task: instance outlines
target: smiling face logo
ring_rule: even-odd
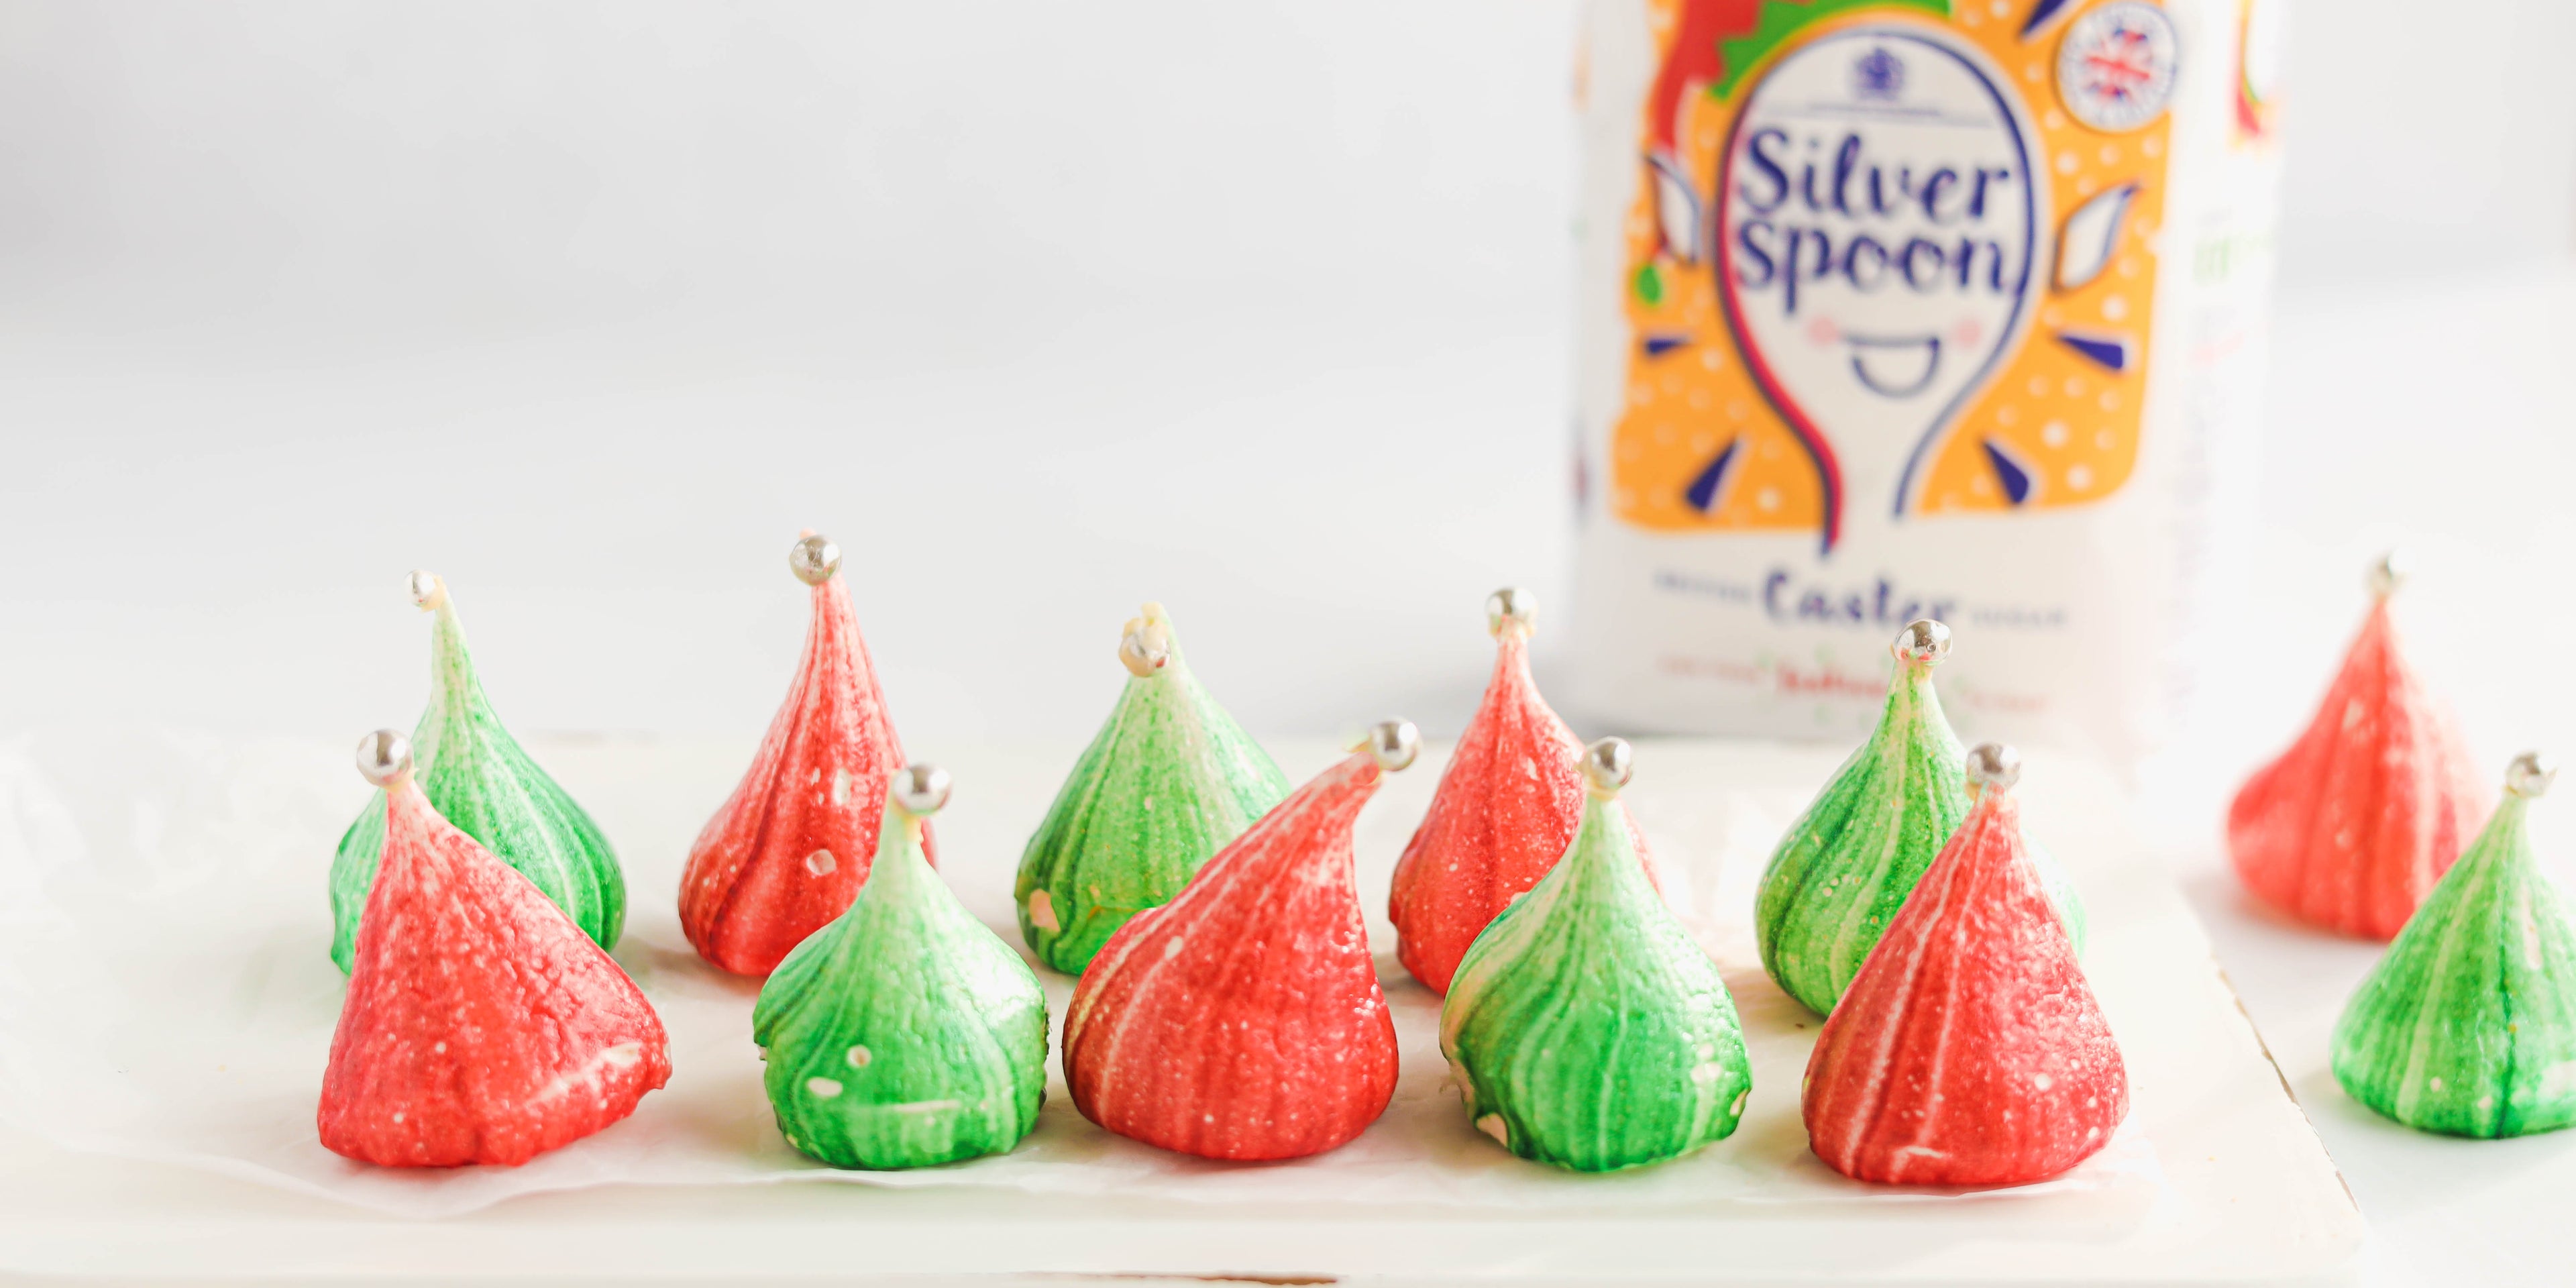
[[[1745,93],[1718,173],[1712,239],[1720,304],[1752,379],[1811,456],[1823,483],[1823,545],[1832,550],[1855,517],[1909,513],[1936,444],[2022,336],[2030,320],[2047,200],[2019,100],[1979,53],[1921,25],[1883,25],[1839,30],[1783,54]]]

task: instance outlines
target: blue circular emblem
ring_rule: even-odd
[[[2138,0],[2115,0],[2081,14],[2067,27],[2058,52],[2056,75],[2059,96],[2069,114],[2089,128],[2114,133],[2130,131],[2150,124],[2167,110],[2176,81],[2181,43],[2171,19],[2159,6]]]

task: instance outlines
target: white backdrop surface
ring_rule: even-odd
[[[296,731],[400,721],[418,700],[417,629],[394,588],[416,564],[451,577],[506,715],[530,728],[728,732],[760,719],[783,679],[801,609],[778,553],[807,524],[842,538],[900,722],[926,739],[1078,733],[1108,700],[1110,641],[1135,599],[1165,598],[1218,691],[1256,728],[1328,733],[1397,707],[1452,728],[1472,701],[1479,597],[1507,580],[1559,591],[1567,549],[1572,0],[1129,0],[1104,5],[267,2],[222,7],[0,0],[0,635],[25,682],[0,690],[0,728],[101,717]],[[2281,352],[2265,507],[2300,566],[2263,554],[2264,599],[2340,607],[2368,545],[2410,525],[2515,552],[2551,501],[2512,457],[2558,449],[2544,376],[2567,326],[2535,277],[2576,232],[2576,114],[2554,89],[2576,10],[2519,0],[2458,22],[2394,0],[2354,0],[2293,25]],[[2480,590],[2491,642],[2534,641],[2550,609]],[[2306,660],[2324,637],[2248,632]]]

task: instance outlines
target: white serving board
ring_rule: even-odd
[[[1839,757],[1809,749],[1717,742],[1644,743],[1630,800],[1689,912],[1726,968],[1754,1049],[1756,1086],[1738,1134],[1680,1164],[1608,1178],[1571,1177],[1511,1159],[1469,1128],[1427,1042],[1436,1004],[1395,968],[1381,905],[1390,868],[1437,779],[1439,756],[1392,780],[1359,827],[1360,884],[1407,1049],[1404,1085],[1389,1116],[1353,1146],[1309,1163],[1243,1169],[1199,1164],[1106,1137],[1072,1114],[1057,1080],[1040,1130],[1009,1159],[882,1182],[802,1164],[768,1126],[747,1037],[749,993],[696,974],[669,907],[684,847],[748,759],[747,745],[549,740],[537,752],[621,847],[633,889],[625,959],[672,1018],[678,1075],[628,1123],[518,1172],[407,1179],[342,1168],[301,1138],[332,1004],[316,916],[330,841],[366,792],[327,743],[235,751],[190,743],[185,762],[122,803],[82,777],[100,762],[75,748],[19,748],[16,835],[49,887],[77,888],[83,863],[178,879],[142,916],[185,916],[103,964],[132,990],[205,981],[211,1000],[165,1022],[201,1037],[160,1045],[103,1030],[95,1057],[22,996],[42,960],[1,949],[0,1103],[0,1273],[210,1278],[659,1279],[1121,1275],[1569,1282],[1668,1277],[1704,1282],[2343,1282],[2361,1241],[2360,1216],[2212,963],[2201,931],[2164,875],[2128,842],[2122,793],[2109,780],[2039,756],[2022,786],[2030,824],[2078,875],[2094,917],[2088,971],[2127,1054],[2136,1109],[2111,1149],[2064,1180],[2031,1189],[1966,1194],[1875,1189],[1836,1178],[1805,1152],[1795,1092],[1815,1021],[1769,985],[1750,950],[1750,889],[1766,851]],[[914,749],[957,774],[957,798],[940,820],[944,873],[976,912],[1007,935],[1010,868],[1075,750]],[[206,1102],[140,1136],[116,1089],[176,1072],[205,1079]],[[249,949],[185,950],[203,917],[225,918]],[[209,859],[241,865],[239,898],[188,880]],[[1292,778],[1330,762],[1330,746],[1278,747]],[[83,1083],[34,1104],[30,1070]],[[41,904],[75,921],[100,909],[94,894]],[[21,926],[22,945],[64,929]],[[65,834],[95,842],[66,859]],[[1049,978],[1058,1013],[1069,983]]]

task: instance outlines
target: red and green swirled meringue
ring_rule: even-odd
[[[790,549],[790,570],[810,588],[811,622],[802,659],[789,691],[747,773],[692,846],[679,893],[680,924],[692,945],[712,964],[739,975],[766,975],[800,941],[844,911],[865,881],[878,844],[888,781],[905,763],[840,567],[841,551],[832,541],[809,531]],[[924,855],[936,862],[936,843],[924,830]]]
[[[1891,647],[1896,663],[1884,712],[1870,738],[1844,763],[1776,848],[1757,890],[1756,935],[1765,969],[1784,991],[1819,1014],[1830,1013],[1918,881],[1970,812],[1963,747],[1942,710],[1930,676],[1951,647],[1948,628],[1928,619],[1909,624]],[[2033,844],[2030,855],[2079,952],[2085,937],[2085,914],[2072,883],[2052,858]]]
[[[2107,1145],[2129,1109],[2125,1061],[2023,838],[2014,787],[2020,760],[2009,748],[1987,743],[1969,754],[1967,770],[1979,800],[1901,907],[1820,1033],[1807,1065],[1801,1100],[1813,1153],[1854,1179],[1889,1184],[2018,1185],[2061,1174]]]
[[[1492,921],[1461,959],[1442,1008],[1441,1045],[1476,1126],[1522,1157],[1588,1173],[1665,1162],[1725,1137],[1736,1128],[1751,1086],[1751,1070],[1738,1016],[1718,967],[1669,910],[1651,882],[1617,794],[1629,775],[1630,749],[1617,738],[1587,748],[1581,762],[1587,790],[1580,823],[1568,849],[1539,882]]]
[[[1322,1153],[1353,1139],[1384,1113],[1395,1091],[1399,1062],[1396,1031],[1371,956],[1354,874],[1353,822],[1387,773],[1407,767],[1418,753],[1418,734],[1408,721],[1377,725],[1368,743],[1300,788],[1205,864],[1173,901],[1135,916],[1108,941],[1079,980],[1066,1015],[1062,1064],[1078,1111],[1109,1131],[1177,1152],[1238,1161],[1278,1160]]]
[[[2467,1137],[2501,1138],[2563,1129],[2576,1123],[2576,929],[2558,892],[2538,867],[2527,831],[2527,807],[2554,779],[2554,765],[2527,753],[2508,769],[2505,796],[2476,840],[2443,875],[2348,1004],[2332,1036],[2331,1069],[2348,1094],[2382,1114],[2420,1130]]]
[[[768,978],[753,1011],[754,1039],[764,1049],[766,1089],[783,1135],[799,1151],[837,1167],[883,1170],[925,1166],[1008,1151],[1033,1128],[1044,1096],[1048,1018],[1043,994],[1031,967],[963,907],[925,860],[922,825],[947,800],[948,775],[928,765],[913,765],[894,774],[870,874],[845,912],[795,947]]]
[[[626,893],[622,868],[600,829],[511,736],[491,708],[471,659],[449,589],[435,574],[415,571],[409,581],[415,605],[434,614],[431,698],[410,739],[419,789],[439,815],[529,879],[602,948],[614,948],[623,927]],[[336,928],[330,954],[347,971],[384,843],[385,793],[380,789],[343,836],[328,878]]]
[[[411,747],[389,729],[371,735],[359,745],[359,770],[380,789],[381,872],[370,887],[315,1120],[324,1147],[355,1160],[396,1167],[513,1166],[611,1126],[671,1076],[667,1036],[659,1017],[626,973],[530,881],[440,816],[418,787]]]
[[[1454,749],[1429,808],[1398,861],[1391,884],[1388,915],[1398,934],[1398,958],[1415,978],[1436,993],[1445,993],[1469,945],[1504,908],[1539,881],[1565,851],[1583,814],[1582,744],[1539,694],[1527,661],[1535,608],[1527,591],[1507,587],[1488,598],[1488,627],[1497,644],[1494,671],[1478,708]]]
[[[2372,569],[2373,603],[2309,726],[2285,753],[2249,777],[2231,804],[2227,826],[2230,858],[2245,887],[2266,903],[2300,920],[2348,935],[2386,940],[2395,936],[2460,854],[2488,807],[2484,786],[2470,763],[2453,718],[2405,659],[2388,603],[2402,579],[2402,558],[2392,552]]]
[[[1022,934],[1041,961],[1064,973],[1079,975],[1110,937],[1140,912],[1171,901],[1206,862],[1288,795],[1288,781],[1270,757],[1205,690],[1186,665],[1163,606],[1150,602],[1124,629],[1118,656],[1131,675],[1106,723],[1080,758],[1023,854],[1014,888]]]

